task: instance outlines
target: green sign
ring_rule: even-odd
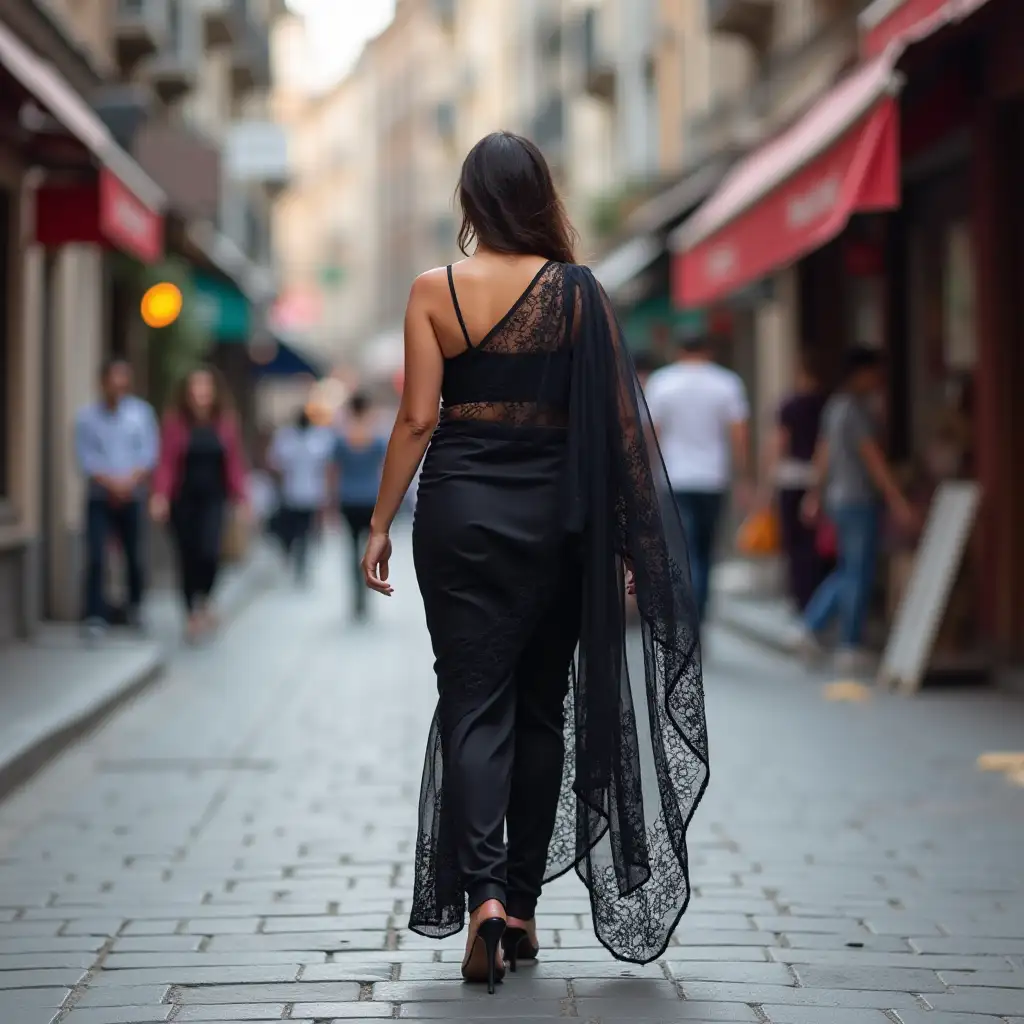
[[[197,318],[209,331],[216,342],[246,343],[250,334],[250,303],[234,285],[202,274],[196,274],[194,279],[195,287],[195,301],[198,305]]]
[[[636,351],[644,351],[660,344],[668,343],[679,338],[704,333],[707,328],[707,318],[704,310],[682,310],[675,308],[667,294],[661,294],[650,298],[629,310],[623,318],[623,329],[629,346]]]

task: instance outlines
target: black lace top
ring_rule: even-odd
[[[566,306],[565,267],[550,261],[540,269],[526,290],[504,317],[477,343],[472,342],[461,312],[450,265],[447,273],[453,301],[468,349],[445,363],[442,387],[442,420],[482,420],[519,425],[566,427],[568,420],[571,380],[571,353]]]

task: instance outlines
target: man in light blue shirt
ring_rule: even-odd
[[[140,610],[143,596],[142,531],[147,484],[158,457],[159,433],[154,411],[148,403],[132,394],[132,369],[126,361],[114,358],[105,364],[101,373],[101,400],[82,408],[76,420],[75,439],[77,461],[87,483],[85,617],[87,634],[94,638],[101,634],[111,618],[103,593],[105,547],[110,534],[116,536],[124,552],[128,587],[128,622],[140,626]]]

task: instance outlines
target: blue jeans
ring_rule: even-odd
[[[709,600],[711,562],[713,558],[715,540],[723,499],[723,492],[676,491],[674,496],[684,528],[687,542],[692,586],[700,622],[704,621]]]
[[[835,571],[825,579],[815,592],[805,612],[805,626],[814,633],[822,632],[838,611],[840,618],[840,634],[842,646],[854,648],[860,646],[875,576],[880,528],[880,515],[878,505],[865,503],[836,506],[827,512],[836,529],[838,562]]]

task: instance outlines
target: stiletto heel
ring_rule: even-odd
[[[494,994],[496,982],[502,981],[505,973],[504,966],[499,967],[496,960],[506,929],[506,922],[504,918],[496,917],[481,921],[469,952],[462,966],[462,977],[468,982],[487,982],[488,994]],[[482,942],[486,959],[486,970],[479,969],[477,962],[477,942]]]
[[[533,945],[526,929],[514,926],[508,926],[505,931],[503,939],[504,956],[508,962],[510,971],[514,973],[517,971],[517,964],[519,959],[526,961],[536,960],[540,951],[538,946]]]

